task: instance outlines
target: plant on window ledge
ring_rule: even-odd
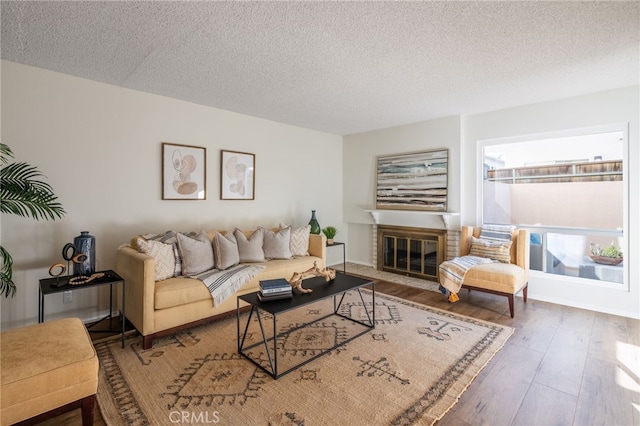
[[[14,158],[12,151],[7,145],[0,143],[0,213],[32,218],[36,220],[54,220],[61,217],[66,213],[54,194],[53,189],[49,184],[39,179],[43,174],[34,167],[24,162],[9,163],[9,158]],[[13,259],[9,253],[4,247],[0,246],[0,294],[13,297],[16,291],[16,286],[12,278]]]
[[[619,247],[615,245],[613,241],[610,245],[602,249],[599,244],[595,243],[590,243],[590,256],[594,262],[599,263],[605,264],[614,265],[621,263],[623,259],[623,253]]]

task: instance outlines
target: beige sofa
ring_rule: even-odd
[[[210,292],[201,281],[186,277],[175,277],[160,281],[155,280],[155,262],[153,257],[140,252],[131,246],[122,246],[117,251],[116,270],[125,281],[125,316],[143,336],[143,348],[147,349],[152,346],[154,338],[173,333],[215,319],[235,313],[237,308],[237,296],[259,290],[259,281],[268,279],[281,278],[289,279],[294,272],[300,272],[311,268],[315,261],[320,269],[326,265],[326,238],[322,235],[309,234],[308,256],[294,257],[290,259],[274,259],[258,264],[266,267],[262,272],[245,284],[234,295],[215,307]],[[213,238],[215,231],[208,232],[209,240]],[[253,231],[246,231],[244,235],[251,236]],[[135,246],[136,236],[131,243]]]

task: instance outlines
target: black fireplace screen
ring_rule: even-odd
[[[424,230],[420,232],[408,232],[398,231],[396,227],[393,231],[382,230],[378,240],[380,245],[379,249],[378,268],[385,271],[435,280],[438,278],[438,266],[443,261],[445,233],[438,230]]]

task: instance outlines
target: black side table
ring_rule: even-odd
[[[69,278],[74,278],[67,276],[63,276],[56,278],[41,279],[39,282],[39,310],[38,323],[44,322],[44,308],[45,296],[66,291],[74,290],[78,290],[105,285],[110,285],[110,301],[109,314],[87,326],[88,331],[98,333],[117,332],[121,333],[122,345],[124,349],[125,329],[125,280],[112,270],[96,271],[99,273],[103,273],[104,275],[84,284],[72,285],[68,283]],[[122,302],[121,321],[122,325],[121,330],[111,328],[111,323],[113,308],[113,284],[122,283]],[[110,329],[106,330],[91,330],[91,327],[109,318]]]
[[[346,274],[346,244],[343,242],[337,242],[335,241],[331,244],[326,243],[326,247],[342,246],[343,260],[343,270],[342,272]]]

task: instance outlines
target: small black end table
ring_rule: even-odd
[[[339,242],[335,241],[331,244],[327,243],[326,247],[342,246],[343,262],[343,270],[342,272],[346,274],[346,244],[343,242]]]
[[[105,333],[121,333],[122,345],[124,349],[125,329],[126,320],[125,317],[125,280],[112,270],[98,271],[97,272],[105,275],[83,284],[72,285],[67,282],[74,276],[63,276],[55,278],[41,279],[39,282],[39,310],[38,323],[44,322],[44,308],[45,296],[66,291],[74,290],[78,290],[105,285],[110,285],[110,301],[109,314],[87,326],[88,332]],[[113,284],[122,283],[122,300],[121,321],[122,325],[121,330],[111,328],[111,323],[113,308]],[[106,330],[92,330],[90,328],[107,319],[109,319],[110,328]]]

